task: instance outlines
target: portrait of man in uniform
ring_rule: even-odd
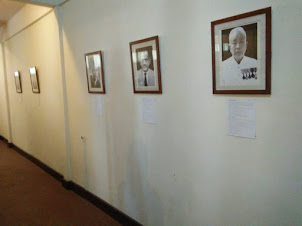
[[[271,94],[271,7],[261,9],[217,20],[211,22],[212,56],[213,94]]]
[[[249,37],[247,37],[247,32],[243,26],[237,27],[223,31],[223,36],[228,38],[228,43],[222,43],[223,50],[222,58],[222,68],[221,72],[223,84],[228,85],[241,85],[257,83],[257,70],[258,66],[257,55],[257,24],[253,24],[246,27],[249,33]],[[226,52],[229,52],[229,58],[225,59],[227,56]],[[247,40],[249,38],[251,42]],[[249,51],[246,50],[249,48]]]

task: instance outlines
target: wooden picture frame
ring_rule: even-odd
[[[105,94],[105,86],[103,70],[102,57],[102,51],[95,51],[97,52],[86,53],[85,56],[86,73],[87,79],[88,92],[90,93],[99,94]]]
[[[130,47],[130,53],[132,72],[132,76],[134,93],[146,93],[161,94],[162,92],[161,77],[160,62],[159,45],[159,41],[158,36],[148,38],[131,42],[129,43]]]
[[[213,88],[213,94],[271,94],[271,7],[262,9],[242,14],[211,22],[212,48],[212,66]]]
[[[15,81],[16,91],[18,93],[22,93],[22,85],[20,76],[20,72],[19,71],[15,71],[14,74]]]
[[[37,70],[35,66],[34,67],[30,67],[29,70],[31,82],[32,90],[33,93],[40,93],[39,79],[38,76]]]

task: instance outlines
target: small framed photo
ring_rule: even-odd
[[[36,68],[37,67],[30,67],[29,70],[31,82],[32,88],[33,93],[40,93],[40,89],[39,84],[38,74]]]
[[[154,36],[146,39],[130,42],[130,52],[132,71],[133,83],[134,93],[155,93],[160,94],[162,93],[161,78],[160,62],[159,45],[158,36]]]
[[[90,93],[94,93],[105,94],[105,87],[103,71],[102,60],[102,52],[100,51],[95,51],[97,52],[93,52],[85,54],[86,71],[88,87],[88,92]]]
[[[213,94],[271,94],[271,8],[262,9],[211,22],[212,46],[212,58]]]
[[[22,87],[20,75],[19,71],[15,71],[14,74],[16,89],[17,93],[22,93]]]

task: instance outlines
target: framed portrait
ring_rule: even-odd
[[[258,10],[214,21],[211,24],[212,46],[212,60],[213,94],[271,94],[271,7]]]
[[[31,82],[32,88],[33,93],[40,93],[39,81],[38,76],[37,70],[36,67],[30,67],[29,70]]]
[[[19,71],[15,71],[14,74],[16,88],[16,92],[18,93],[22,93],[22,87],[20,75]]]
[[[88,87],[88,92],[90,93],[101,94],[105,94],[105,87],[103,71],[102,60],[102,52],[100,51],[95,51],[97,52],[93,52],[85,54],[86,72]]]
[[[132,70],[133,85],[134,93],[151,93],[160,94],[162,93],[161,78],[160,62],[159,45],[158,36],[154,36],[146,39],[130,42],[130,54]]]

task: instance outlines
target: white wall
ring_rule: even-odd
[[[6,40],[19,32],[23,29],[27,27],[32,24],[40,18],[42,17],[49,12],[53,10],[51,9],[53,8],[34,5],[27,4],[27,5],[20,10],[8,21],[7,25]]]
[[[243,1],[233,0],[195,1],[167,0],[143,1],[139,0],[87,1],[73,0],[63,6],[64,12],[65,55],[70,126],[73,181],[84,185],[83,145],[79,136],[87,136],[88,176],[88,189],[139,221],[147,225],[217,225],[262,224],[266,225],[285,224],[298,224],[302,222],[301,205],[302,162],[301,155],[301,104],[302,98],[300,86],[302,79],[299,68],[302,31],[296,28],[301,27],[301,2],[297,0],[287,1]],[[238,138],[226,135],[226,103],[230,95],[212,95],[212,86],[210,21],[270,6],[272,7],[272,96],[253,96],[257,101],[257,139]],[[129,46],[129,42],[149,37],[159,34],[163,89],[163,95],[147,95],[133,94]],[[107,95],[88,94],[84,64],[84,53],[99,50],[103,51]],[[156,99],[158,118],[157,126],[142,123],[140,117],[140,101],[143,96],[151,96]],[[104,115],[100,117],[95,115],[93,103],[100,95],[104,106]],[[246,98],[251,96],[240,96]]]
[[[60,173],[66,176],[67,172],[66,161],[66,150],[62,88],[62,83],[60,53],[59,36],[57,19],[54,11],[47,14],[51,9],[43,7],[39,8],[30,6],[26,6],[12,19],[14,23],[8,22],[8,31],[15,31],[16,33],[8,33],[7,40],[3,43],[6,57],[6,65],[8,88],[11,123],[12,142],[16,145],[54,169]],[[38,72],[41,94],[33,94],[29,74],[29,67],[36,66]],[[16,92],[14,77],[14,71],[20,70],[23,93],[20,94]],[[28,27],[32,19],[37,21]],[[19,32],[24,26],[28,26],[25,30]],[[45,15],[42,19],[38,20],[42,15]]]
[[[301,147],[302,123],[300,119],[302,108],[300,65],[301,41],[301,19],[302,5],[300,0],[283,1],[279,0],[256,1],[220,0],[207,1],[193,0],[155,0],[151,1],[139,0],[92,0],[88,1],[72,0],[62,6],[63,12],[64,44],[68,110],[72,175],[72,180],[145,225],[240,225],[244,224],[269,225],[298,225],[302,223],[302,170]],[[59,49],[58,32],[53,12],[5,43],[8,75],[18,68],[21,72],[24,91],[21,101],[14,88],[13,77],[9,76],[9,82],[12,122],[13,142],[60,172],[64,172],[64,126],[61,77],[59,66]],[[245,139],[226,135],[227,99],[232,95],[212,95],[211,32],[210,21],[270,6],[272,7],[272,96],[256,96],[240,95],[241,98],[255,98],[257,102],[257,139]],[[163,95],[145,95],[133,93],[129,46],[129,42],[159,34]],[[106,88],[106,95],[88,94],[84,58],[84,53],[102,50]],[[143,124],[140,117],[141,97],[151,96],[156,99],[158,121],[156,125]],[[36,105],[38,96],[32,93],[27,75],[28,67],[34,65],[38,66],[41,83],[40,106]],[[101,99],[103,106],[103,116],[96,116],[95,103]],[[85,151],[87,156],[87,175],[85,175]],[[86,143],[82,143],[81,136],[86,137]]]
[[[6,139],[10,139],[9,134],[8,114],[7,109],[7,101],[6,96],[7,98],[6,91],[6,82],[5,77],[4,58],[2,48],[2,43],[0,46],[0,135],[6,138]]]

